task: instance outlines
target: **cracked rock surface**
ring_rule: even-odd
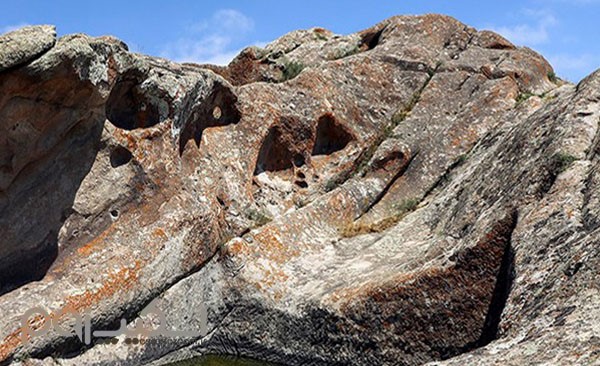
[[[476,30],[444,15],[396,16],[355,34],[340,36],[321,28],[291,32],[263,48],[244,49],[227,67],[177,63],[129,52],[126,45],[113,37],[65,36],[56,40],[52,26],[29,27],[0,36],[0,73],[0,310],[0,364],[63,365],[162,365],[207,354],[239,355],[287,365],[448,365],[597,364],[600,360],[600,287],[598,283],[600,226],[599,168],[600,73],[594,73],[575,86],[556,79],[548,62],[530,49],[517,47],[495,33]],[[159,308],[169,329],[185,331],[208,327],[202,334],[130,344],[122,334],[111,345],[96,339],[86,346],[77,336],[54,329],[24,340],[21,316],[37,305],[56,315],[68,310],[88,314],[93,329],[115,329],[123,318],[132,326],[149,320],[143,309],[150,304]],[[76,319],[56,316],[63,328],[72,327]],[[43,319],[32,317],[28,329],[42,329]]]

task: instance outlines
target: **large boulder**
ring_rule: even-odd
[[[477,31],[447,16],[396,16],[359,33],[341,37],[321,28],[293,32],[264,47],[246,49],[227,67],[176,63],[128,52],[125,44],[111,37],[65,36],[49,50],[0,72],[0,250],[3,260],[0,266],[0,363],[16,362],[66,365],[161,364],[213,353],[245,356],[291,365],[416,365],[432,362],[452,364],[592,363],[598,360],[600,347],[597,335],[600,293],[595,276],[598,269],[596,186],[599,75],[593,74],[578,86],[555,84],[552,68],[541,56],[488,31]],[[109,344],[97,340],[86,346],[77,336],[54,329],[24,340],[21,317],[37,305],[56,315],[68,310],[87,314],[94,329],[115,328],[123,318],[131,325],[148,322],[147,304],[159,309],[168,328],[181,331],[208,330],[183,337],[164,336],[157,341],[134,344],[123,334]],[[39,329],[43,323],[31,317],[28,329]],[[64,329],[76,320],[58,317]]]
[[[39,26],[28,26],[0,35],[0,72],[10,68],[18,66],[28,62],[39,56],[51,48],[56,43],[56,31],[54,26],[45,25]]]

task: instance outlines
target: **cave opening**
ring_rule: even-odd
[[[182,154],[188,141],[193,139],[199,148],[203,132],[206,128],[236,124],[241,120],[241,114],[237,107],[237,97],[230,88],[220,83],[215,83],[214,88],[208,96],[199,101],[194,100],[195,105],[189,111],[180,136],[179,145],[180,154]]]
[[[333,115],[329,114],[326,114],[319,118],[317,126],[316,137],[312,153],[313,156],[318,155],[329,155],[335,152],[343,149],[353,140],[353,136],[342,126],[337,122]]]
[[[269,131],[263,143],[259,152],[254,174],[257,175],[263,172],[274,172],[286,170],[292,168],[294,164],[294,158],[297,158],[283,139],[283,134],[279,126],[273,126]]]
[[[363,35],[361,42],[362,48],[366,50],[371,50],[378,46],[381,40],[381,37],[383,32],[385,28],[382,28],[381,30],[369,32]]]
[[[110,158],[110,163],[113,168],[117,168],[118,167],[126,164],[131,161],[132,157],[132,153],[126,148],[122,146],[117,146],[111,151]]]
[[[105,111],[107,119],[114,125],[119,128],[127,130],[132,130],[140,128],[147,128],[160,123],[162,119],[158,107],[141,87],[140,81],[134,78],[126,78],[117,82],[113,88],[109,96],[105,106]]]

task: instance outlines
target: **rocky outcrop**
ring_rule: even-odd
[[[234,354],[291,365],[456,364],[592,364],[600,359],[600,343],[597,336],[600,292],[595,279],[598,267],[595,185],[600,74],[593,74],[577,86],[556,81],[551,66],[532,50],[516,47],[495,33],[475,30],[447,16],[397,16],[356,34],[341,37],[321,28],[292,32],[263,48],[247,48],[227,67],[173,63],[166,60],[129,53],[125,44],[111,37],[66,36],[39,50],[21,39],[22,57],[0,72],[0,178],[1,287],[0,363],[159,365],[204,354]],[[149,320],[143,310],[150,302],[162,312],[168,328],[186,331],[209,327],[203,334],[133,344],[124,334],[108,344],[97,339],[89,345],[58,329],[24,340],[21,318],[31,307],[42,306],[57,315],[67,310],[88,314],[93,329],[115,328],[123,318],[132,326]],[[39,318],[31,318],[29,329],[44,327]],[[56,316],[66,329],[76,320]],[[19,38],[13,33],[0,37],[0,43]]]
[[[16,67],[32,60],[51,48],[56,43],[56,31],[54,26],[27,26],[8,33],[4,35],[0,38],[0,72],[8,69],[12,67]]]

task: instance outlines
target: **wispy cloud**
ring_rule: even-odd
[[[557,25],[558,23],[557,19],[550,13],[546,11],[540,11],[528,10],[523,12],[527,22],[510,26],[492,26],[491,29],[496,32],[502,35],[514,43],[520,45],[524,45],[533,46],[545,43],[550,39],[549,35],[551,28]]]
[[[203,20],[188,27],[181,38],[164,46],[160,56],[180,62],[187,62],[208,63],[220,65],[226,65],[242,50],[234,46],[236,42],[248,36],[254,29],[254,21],[239,11],[230,9],[226,9],[215,12],[210,19]],[[253,44],[258,44],[262,42],[256,42]]]
[[[556,71],[559,76],[575,82],[586,76],[593,70],[600,66],[600,54],[592,49],[582,52],[569,52],[574,47],[565,47],[581,42],[581,36],[566,32],[567,21],[560,22],[555,14],[561,15],[558,10],[550,11],[548,7],[549,3],[566,3],[567,0],[544,0],[544,8],[540,10],[523,10],[518,13],[519,18],[513,24],[503,25],[494,25],[486,27],[502,35],[517,45],[530,46],[542,51],[544,55]],[[600,0],[568,0],[574,4],[582,5],[600,4]]]
[[[254,21],[239,11],[232,9],[222,9],[213,14],[211,18],[199,22],[188,27],[188,31],[195,32],[202,32],[210,29],[216,27],[220,28],[220,30],[228,31],[232,31],[236,33],[243,33],[252,31],[254,28]]]
[[[559,75],[565,76],[572,81],[578,81],[589,74],[592,70],[597,69],[600,65],[600,55],[594,55],[589,53],[576,55],[564,53],[547,56],[548,60],[559,73]]]
[[[20,28],[30,25],[26,23],[18,23],[20,24],[8,25],[4,26],[0,26],[0,34],[2,34],[13,31]]]

